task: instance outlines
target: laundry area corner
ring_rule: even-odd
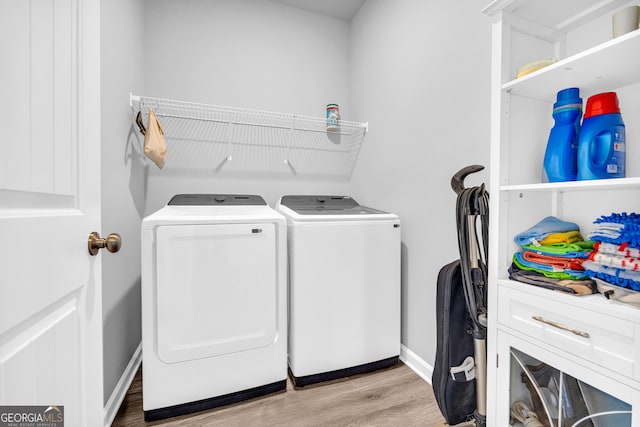
[[[285,195],[348,196],[365,206],[396,214],[401,225],[396,232],[397,255],[394,324],[372,317],[391,329],[396,348],[325,368],[330,371],[408,355],[428,382],[435,349],[435,278],[440,264],[456,256],[454,212],[455,196],[447,183],[452,173],[466,163],[488,163],[489,21],[472,2],[430,4],[366,0],[351,19],[340,19],[276,1],[139,1],[103,2],[103,53],[110,59],[103,62],[103,112],[103,177],[119,176],[120,183],[104,180],[103,221],[114,231],[126,222],[125,245],[138,237],[128,226],[162,209],[177,194],[228,195],[260,195],[271,208]],[[136,351],[137,334],[145,335],[135,322],[138,293],[134,273],[125,278],[105,267],[105,325],[114,330],[105,334],[105,401],[121,392],[122,376]],[[162,170],[144,155],[144,138],[134,120],[139,111],[146,127],[150,107],[156,113],[168,145]],[[347,266],[356,260],[338,234],[317,249],[317,258],[334,254]],[[439,36],[449,29],[441,17],[454,16],[478,37],[469,38],[455,31],[445,45]],[[325,115],[327,104],[338,104],[342,129],[327,132]],[[129,345],[118,341],[116,330],[131,336]],[[341,300],[338,286],[324,298]],[[460,111],[452,100],[465,99],[465,108]],[[108,264],[129,264],[129,260],[112,258]],[[113,27],[123,17],[130,25]],[[363,239],[364,249],[372,244]]]

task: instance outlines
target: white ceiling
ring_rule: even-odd
[[[324,15],[342,20],[349,21],[354,17],[366,0],[272,0],[272,1]]]

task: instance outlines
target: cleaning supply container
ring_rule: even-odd
[[[572,181],[576,180],[577,172],[577,163],[578,141],[582,111],[582,100],[579,96],[579,88],[569,88],[557,92],[557,101],[554,105],[553,114],[555,124],[550,132],[544,158],[544,175],[543,180],[550,182]]]
[[[617,94],[613,92],[607,92],[594,95],[588,98],[579,139],[578,154],[578,169],[577,180],[584,180],[625,177],[626,154],[625,131],[625,126],[620,112]]]
[[[339,128],[340,117],[339,108],[339,104],[328,104],[326,110],[327,131],[337,131]]]

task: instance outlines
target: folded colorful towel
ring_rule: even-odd
[[[560,279],[547,277],[543,274],[532,270],[522,270],[513,262],[508,270],[510,279],[552,290],[556,290],[569,293],[576,295],[583,295],[592,294],[597,292],[597,287],[595,282],[589,279],[583,280]]]
[[[569,231],[567,232],[553,233],[548,235],[543,239],[538,242],[542,245],[547,245],[557,243],[575,243],[581,241],[585,241],[579,231]]]
[[[613,213],[608,216],[602,216],[593,222],[598,226],[589,236],[590,239],[615,244],[627,244],[633,247],[640,247],[640,214],[636,213],[632,213],[628,214],[624,213]]]
[[[555,269],[564,270],[583,270],[582,263],[586,259],[574,258],[566,258],[543,254],[541,254],[531,251],[523,251],[522,256],[526,261],[551,266]]]
[[[602,279],[610,283],[635,290],[640,290],[640,272],[630,271],[612,267],[605,266],[592,261],[586,261],[582,264],[588,275],[593,278],[594,277]]]
[[[626,257],[596,252],[591,255],[590,259],[597,263],[605,266],[618,268],[626,270],[635,271],[640,271],[640,261],[636,258]]]
[[[594,249],[600,253],[616,255],[623,256],[627,257],[640,258],[640,249],[630,247],[626,244],[621,245],[603,242],[596,242],[594,245]]]
[[[593,222],[594,224],[609,223],[616,223],[623,224],[631,226],[640,226],[640,214],[635,212],[629,213],[623,212],[621,213],[612,213],[609,215],[603,215],[598,218]]]
[[[514,237],[514,242],[520,246],[531,244],[535,244],[543,239],[548,235],[552,233],[566,232],[569,231],[579,231],[578,225],[574,223],[561,220],[553,216],[548,216],[535,225]]]
[[[584,258],[588,257],[594,247],[595,241],[578,241],[573,243],[567,243],[561,242],[538,246],[531,244],[522,246],[523,249],[543,254],[552,255],[560,257],[569,257]]]
[[[598,224],[598,226],[589,236],[590,239],[598,240],[598,237],[605,237],[613,239],[620,237],[621,231],[624,227],[624,224],[616,223],[607,223],[603,222]]]
[[[559,269],[551,266],[530,262],[524,259],[521,252],[514,253],[513,260],[512,260],[520,269],[536,271],[548,277],[563,279],[585,279],[589,277],[587,273],[581,270]]]

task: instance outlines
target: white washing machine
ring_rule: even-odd
[[[147,421],[175,416],[228,404],[286,389],[287,369],[287,326],[286,225],[284,217],[270,208],[260,196],[246,195],[175,195],[166,206],[142,221],[142,330],[143,408]]]
[[[354,199],[344,196],[296,196],[282,196],[275,208],[287,218],[289,261],[289,348],[288,362],[291,376],[296,387],[384,368],[397,363],[400,352],[401,267],[400,263],[401,245],[400,220],[396,215],[361,206]]]

